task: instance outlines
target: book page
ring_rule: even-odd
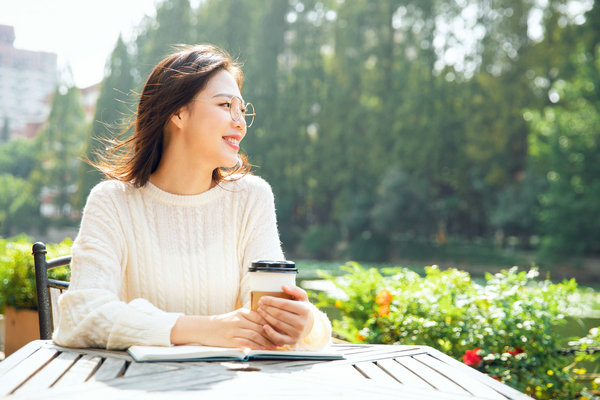
[[[129,354],[139,361],[144,360],[177,360],[209,358],[217,357],[243,359],[246,355],[243,350],[234,348],[214,347],[195,345],[185,345],[181,346],[171,346],[167,347],[157,346],[131,346],[128,350]]]

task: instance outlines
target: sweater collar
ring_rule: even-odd
[[[195,195],[179,195],[167,192],[157,187],[149,181],[142,187],[142,191],[149,196],[158,201],[163,203],[178,206],[196,206],[209,203],[221,197],[226,191],[222,186],[227,183],[224,180],[214,187],[202,193]]]

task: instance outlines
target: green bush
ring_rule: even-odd
[[[12,306],[18,309],[28,309],[37,310],[37,302],[34,266],[32,252],[33,241],[28,236],[19,236],[14,238],[4,239],[0,238],[0,313],[4,312],[4,306]],[[52,258],[69,254],[72,242],[69,238],[58,244],[47,244],[48,258]],[[68,267],[59,267],[49,271],[49,277],[56,279],[69,280],[70,276],[70,271]]]
[[[576,291],[577,285],[574,279],[556,284],[546,281],[536,281],[537,269],[519,272],[516,267],[494,275],[487,274],[485,286],[474,283],[468,273],[454,269],[442,271],[435,266],[425,268],[425,277],[405,268],[387,268],[381,273],[376,269],[363,269],[358,263],[350,263],[342,268],[349,273],[339,278],[323,273],[321,274],[344,292],[347,298],[336,298],[326,293],[317,294],[317,304],[322,307],[335,307],[341,318],[333,320],[334,332],[351,342],[358,343],[408,344],[429,345],[529,395],[542,399],[575,398],[582,388],[575,380],[572,370],[574,357],[561,353],[564,342],[554,327],[565,323],[562,311],[567,308],[568,297]]]

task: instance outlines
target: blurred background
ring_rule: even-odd
[[[600,287],[600,6],[592,0],[306,0],[272,1],[252,0],[156,1],[112,45],[99,80],[78,85],[73,70],[58,65],[59,54],[14,46],[20,33],[4,18],[0,26],[0,237],[25,233],[38,240],[58,242],[67,236],[74,238],[89,190],[103,178],[82,160],[102,147],[100,139],[116,136],[135,113],[137,96],[151,68],[178,43],[213,43],[223,47],[242,63],[245,74],[244,97],[255,105],[258,117],[242,144],[258,174],[271,183],[275,195],[280,234],[288,258],[339,264],[349,260],[387,264],[456,266],[474,272],[535,263],[555,278],[576,277],[579,283]],[[85,20],[97,18],[91,13],[73,16],[84,25],[71,29],[73,38],[85,33]],[[109,11],[122,18],[118,5]],[[43,28],[34,33],[43,38]],[[102,28],[92,34],[104,35]]]

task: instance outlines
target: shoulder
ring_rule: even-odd
[[[101,182],[94,187],[91,190],[86,203],[87,208],[90,204],[99,203],[105,204],[112,201],[117,203],[121,200],[125,199],[135,188],[131,184],[114,180],[107,180]]]
[[[236,191],[242,191],[250,195],[254,194],[260,197],[266,196],[273,197],[272,189],[268,182],[262,178],[258,176],[250,174],[243,175],[234,175],[225,179],[222,184],[227,189],[231,188]]]

